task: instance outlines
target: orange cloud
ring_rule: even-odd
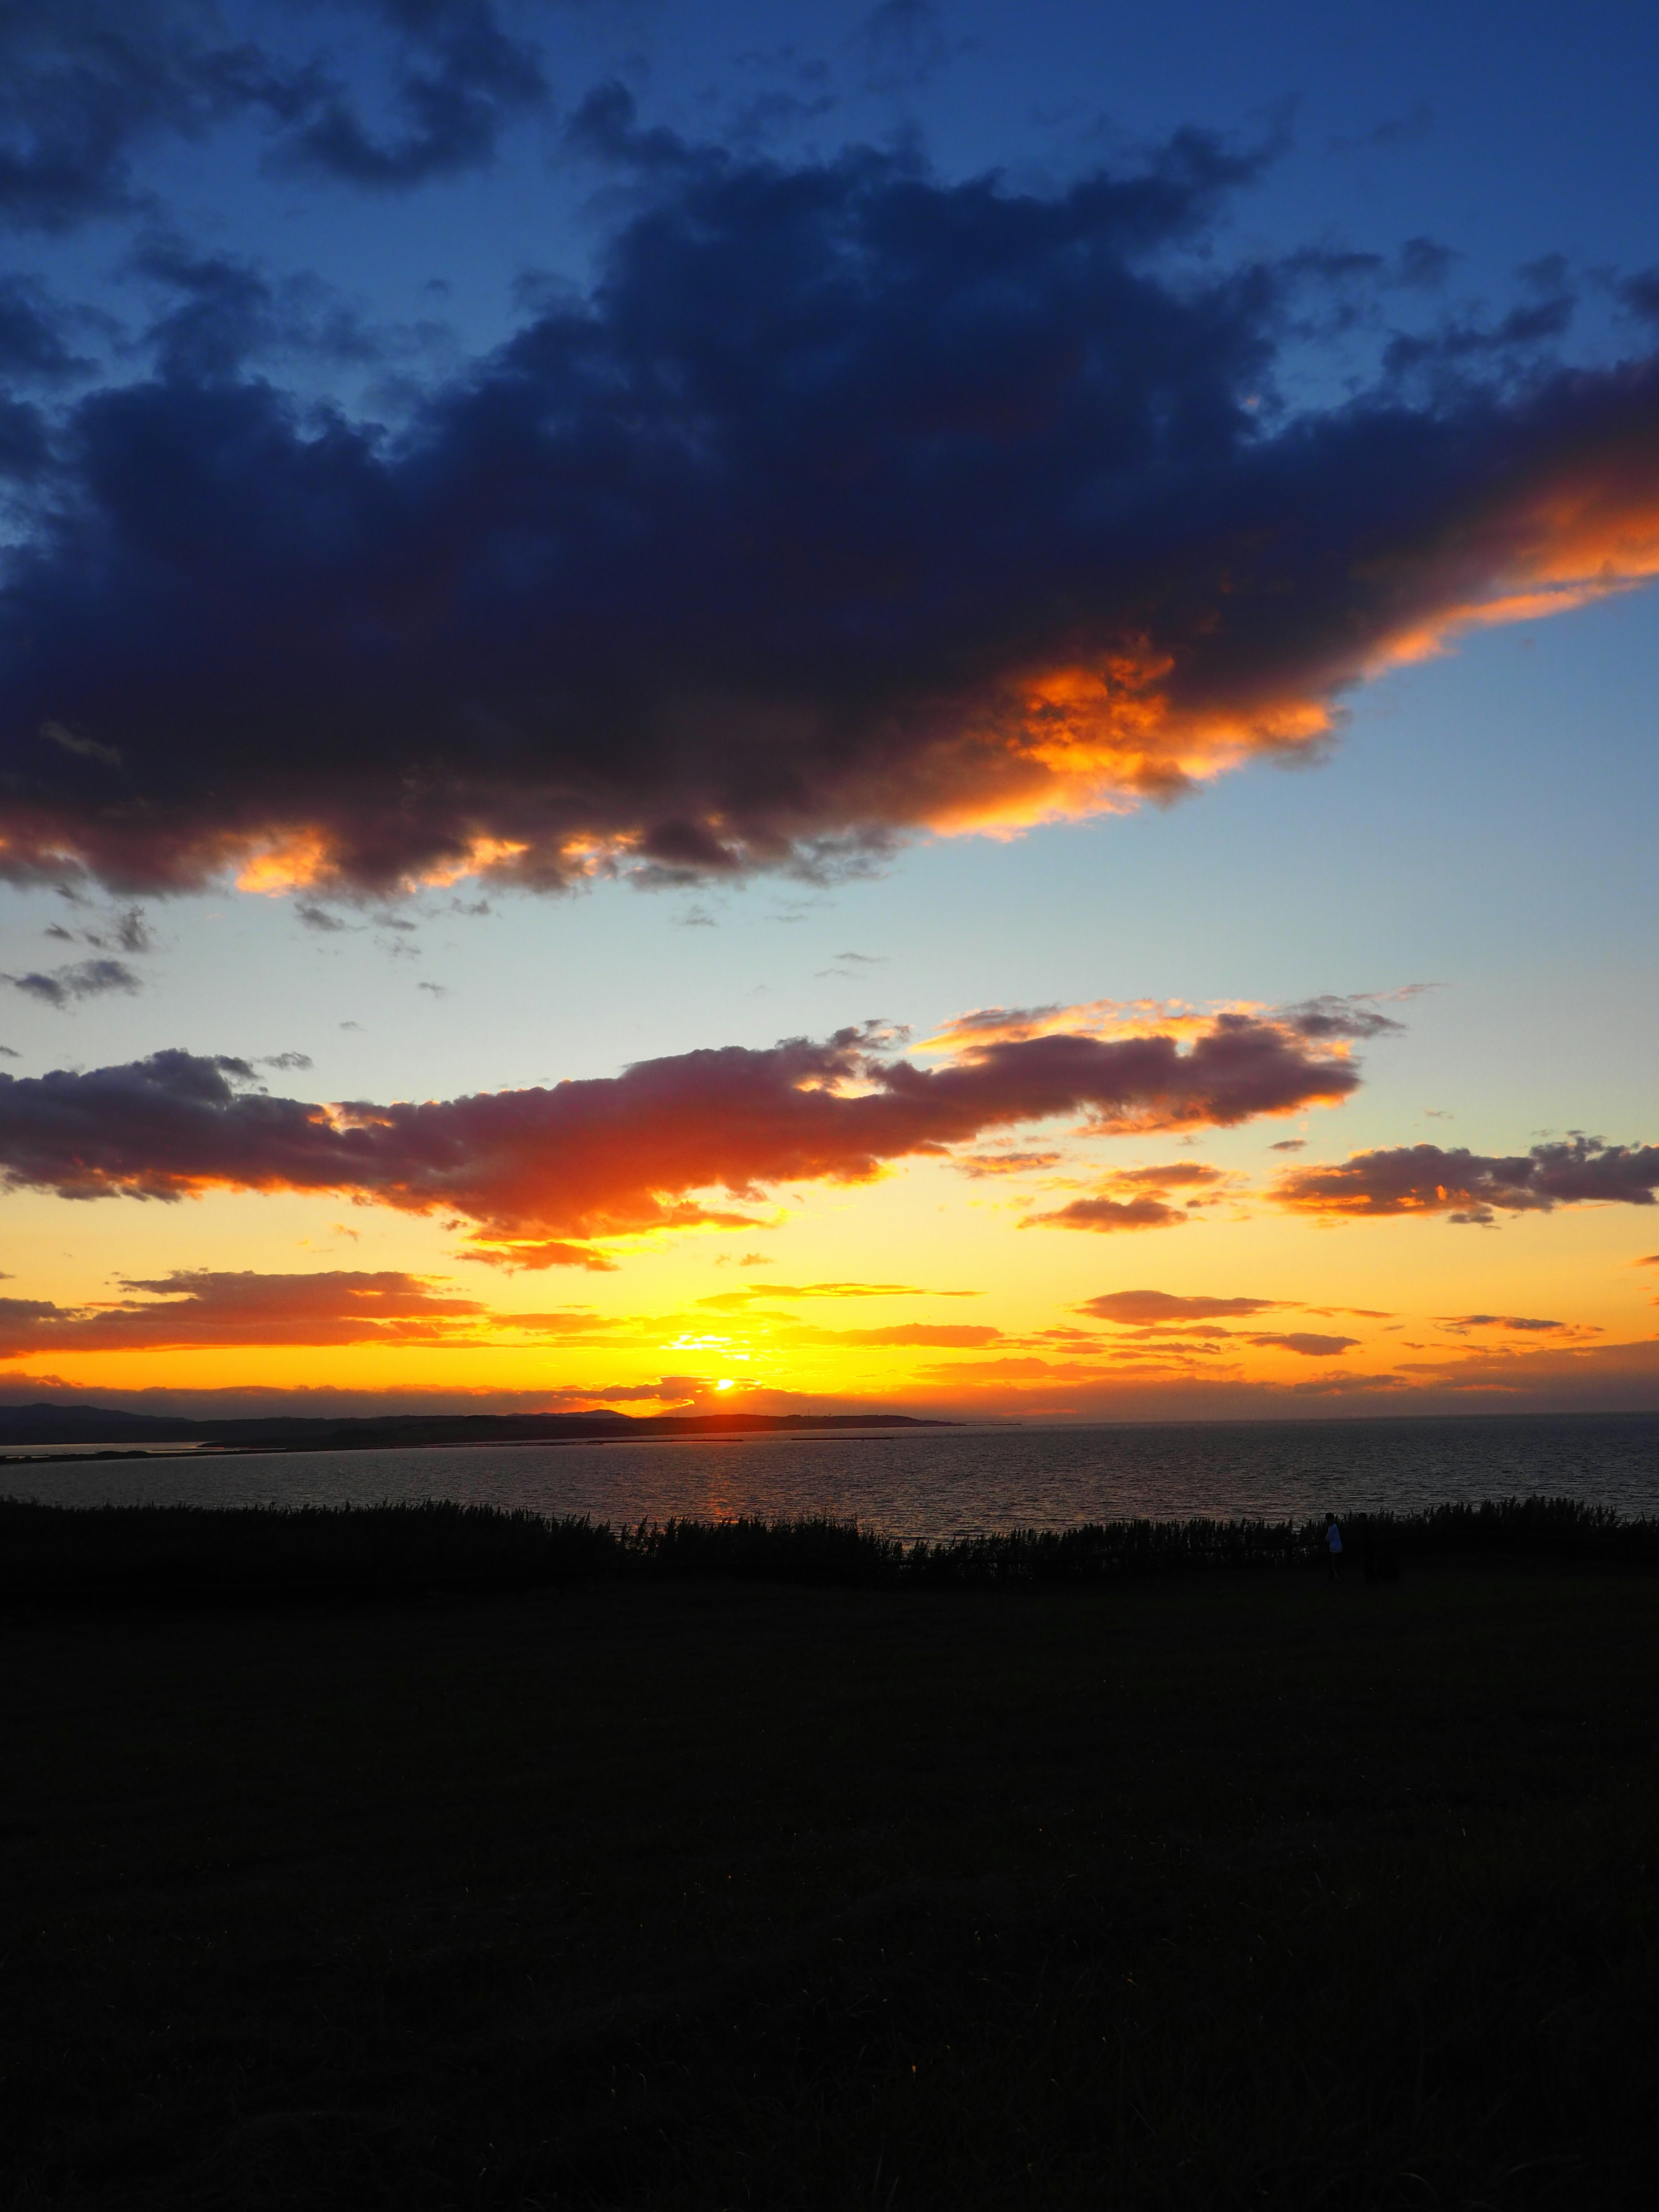
[[[988,1133],[1079,1111],[1103,1133],[1221,1127],[1346,1098],[1359,1083],[1349,1054],[1300,1034],[1295,1022],[1222,1012],[1185,1043],[1170,1034],[1110,1038],[1057,1034],[969,1046],[951,1064],[927,1070],[889,1054],[885,1032],[845,1030],[821,1043],[792,1038],[766,1051],[729,1047],[640,1062],[618,1077],[429,1103],[314,1104],[264,1095],[247,1062],[167,1051],[123,1066],[26,1079],[0,1074],[0,1170],[8,1182],[85,1198],[122,1194],[171,1200],[216,1188],[339,1192],[412,1212],[446,1212],[476,1225],[477,1253],[522,1266],[611,1266],[593,1239],[705,1226],[753,1227],[753,1214],[708,1203],[707,1192],[751,1206],[781,1183],[871,1182],[892,1162],[944,1157]]]
[[[227,1346],[477,1343],[488,1311],[477,1300],[439,1293],[429,1279],[397,1272],[282,1274],[179,1270],[159,1279],[130,1281],[125,1289],[149,1295],[65,1309],[46,1302],[0,1298],[0,1358],[14,1358],[43,1350],[98,1352]],[[540,1316],[533,1318],[545,1327],[576,1316]]]

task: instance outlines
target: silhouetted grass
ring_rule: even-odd
[[[1395,2212],[1401,2207],[1614,2208],[1651,2202],[1653,2081],[1659,2077],[1659,1609],[1647,1577],[1574,1564],[1636,1555],[1606,1516],[1521,1505],[1410,1524],[1442,1557],[1395,1586],[1328,1589],[1295,1542],[1205,1525],[904,1550],[826,1523],[613,1532],[442,1508],[354,1515],[0,1515],[9,1571],[74,1577],[94,1545],[111,1589],[222,1590],[235,1571],[381,1592],[375,1605],[9,1607],[1,1613],[0,2203],[5,2212]],[[912,1591],[945,1563],[993,1586]],[[573,1581],[514,1593],[488,1577],[557,1571]],[[488,1595],[429,1594],[463,1569]]]
[[[647,1581],[722,1580],[897,1590],[1083,1587],[1156,1575],[1268,1571],[1323,1565],[1321,1523],[1254,1519],[1129,1520],[1055,1531],[1018,1530],[907,1544],[865,1527],[827,1517],[610,1525],[588,1519],[434,1501],[366,1507],[210,1509],[152,1504],[76,1509],[0,1500],[0,1597],[42,1602],[256,1601],[288,1597],[526,1589],[619,1578]],[[1565,1498],[1530,1498],[1437,1507],[1419,1514],[1356,1514],[1345,1521],[1347,1572],[1391,1580],[1413,1558],[1502,1556],[1649,1567],[1659,1565],[1659,1524]]]

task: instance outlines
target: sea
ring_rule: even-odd
[[[1292,1517],[1540,1494],[1575,1498],[1633,1516],[1659,1516],[1659,1413],[1123,1425],[962,1426],[852,1432],[219,1455],[185,1450],[132,1461],[89,1462],[62,1450],[0,1461],[0,1495],[76,1506],[149,1503],[223,1507],[368,1504],[434,1499],[586,1516],[615,1525],[690,1518],[836,1516],[911,1540],[1018,1528],[1050,1529],[1126,1518]]]

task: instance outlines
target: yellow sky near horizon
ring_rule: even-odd
[[[37,1350],[0,1366],[9,1395],[33,1375],[88,1390],[573,1393],[686,1377],[706,1391],[754,1392],[956,1413],[1091,1418],[1146,1394],[1238,1383],[1291,1411],[1343,1411],[1361,1379],[1382,1378],[1392,1405],[1458,1389],[1464,1370],[1492,1403],[1534,1387],[1588,1351],[1606,1371],[1608,1345],[1652,1346],[1659,1337],[1659,1268],[1636,1265],[1659,1243],[1641,1208],[1589,1206],[1505,1218],[1490,1229],[1416,1217],[1329,1222],[1283,1214],[1247,1190],[1173,1228],[1098,1234],[1020,1224],[1041,1177],[976,1179],[923,1160],[862,1186],[816,1186],[756,1213],[778,1224],[737,1232],[702,1229],[617,1242],[615,1273],[566,1268],[513,1273],[457,1256],[456,1238],[436,1219],[302,1195],[221,1193],[168,1206],[112,1200],[76,1206],[28,1193],[8,1200],[11,1237],[33,1248],[27,1295],[80,1310],[147,1297],[124,1286],[184,1270],[273,1275],[404,1274],[486,1310],[434,1323],[446,1340]],[[1092,1297],[1149,1289],[1181,1299],[1264,1301],[1259,1311],[1144,1327],[1110,1324],[1079,1310]],[[1476,1315],[1566,1324],[1553,1330],[1447,1324]],[[800,1295],[815,1285],[894,1285],[905,1289]],[[623,1407],[645,1412],[686,1398],[679,1387]],[[1264,1146],[1277,1124],[1232,1134]]]

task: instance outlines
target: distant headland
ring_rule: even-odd
[[[222,1451],[303,1451],[451,1446],[471,1443],[586,1443],[945,1427],[957,1424],[883,1412],[833,1414],[715,1413],[704,1415],[635,1416],[605,1411],[515,1414],[422,1414],[330,1417],[283,1416],[197,1420],[174,1415],[149,1415],[91,1405],[40,1402],[0,1407],[0,1452],[44,1446],[87,1445],[90,1449],[191,1444]]]

